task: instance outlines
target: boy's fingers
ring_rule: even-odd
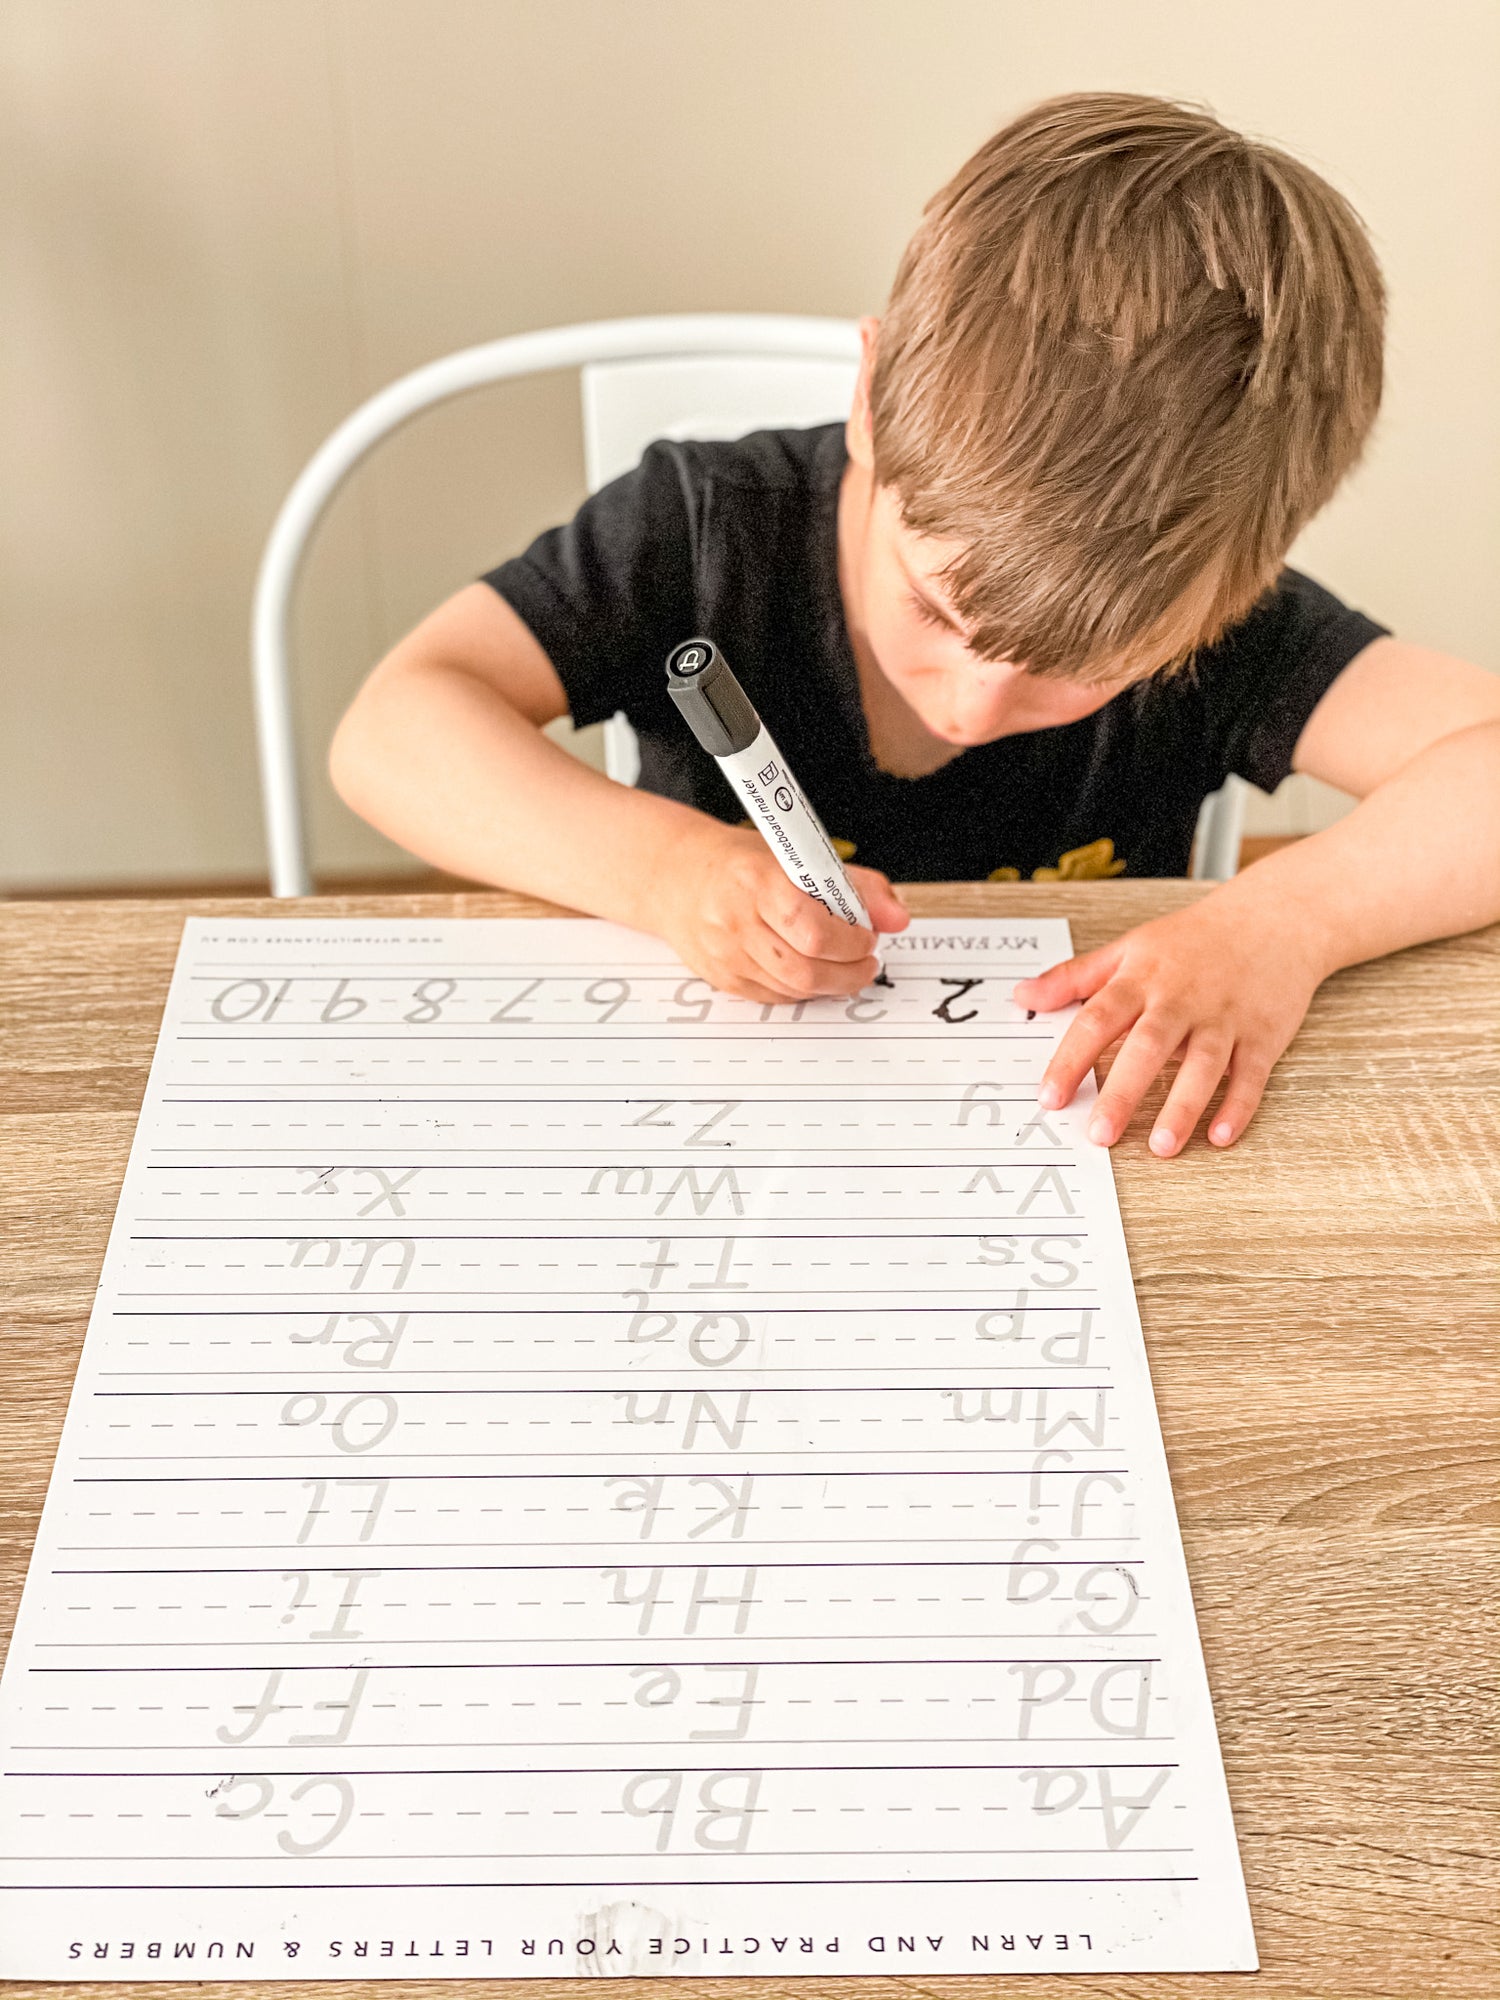
[[[774,1005],[787,1004],[786,996],[769,988],[757,980],[739,973],[726,972],[717,977],[706,975],[709,984],[719,990],[761,1005]]]
[[[1118,968],[1124,940],[1116,940],[1105,946],[1063,962],[1036,977],[1017,982],[1012,995],[1019,1006],[1040,1012],[1054,1011],[1077,1000],[1086,999],[1098,991]]]
[[[809,957],[792,948],[769,924],[759,923],[746,935],[742,945],[752,963],[752,974],[773,988],[778,999],[797,1000],[832,994],[852,994],[860,992],[876,975],[879,966],[870,949],[871,933],[853,932],[866,940],[865,956],[844,962]]]
[[[782,1006],[809,996],[793,984],[768,950],[763,955],[747,944],[747,955],[751,961],[745,977],[747,985],[751,980],[762,989],[765,997],[762,1004],[768,1002]]]
[[[1230,1065],[1230,1082],[1218,1111],[1211,1120],[1208,1133],[1210,1144],[1227,1146],[1235,1142],[1244,1132],[1261,1100],[1272,1066],[1264,1057],[1241,1046],[1236,1049]]]
[[[1149,1141],[1150,1149],[1159,1157],[1172,1157],[1186,1144],[1222,1076],[1230,1053],[1227,1043],[1209,1036],[1193,1036],[1169,1093],[1157,1117]]]
[[[756,969],[748,969],[741,963],[729,963],[714,959],[695,958],[687,961],[698,975],[714,990],[763,1004],[781,1004],[786,997],[763,982]]]
[[[902,930],[910,923],[910,913],[884,874],[864,867],[850,867],[848,872],[878,931],[895,932]]]
[[[844,922],[782,876],[761,896],[759,912],[763,923],[790,949],[803,958],[841,964],[860,961],[873,956],[875,939],[871,930]]]
[[[1088,1125],[1088,1136],[1095,1144],[1112,1145],[1124,1130],[1142,1098],[1173,1053],[1181,1038],[1181,1027],[1146,1014],[1137,1021],[1113,1063]]]
[[[1138,994],[1122,986],[1107,986],[1090,1000],[1070,1025],[1046,1069],[1038,1090],[1038,1101],[1044,1108],[1057,1109],[1070,1102],[1084,1077],[1104,1051],[1139,1018],[1143,1004]]]

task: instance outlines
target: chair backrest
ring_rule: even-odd
[[[847,360],[769,356],[704,356],[588,364],[580,371],[586,477],[591,492],[635,466],[647,444],[657,438],[731,439],[761,428],[806,427],[844,417],[851,406],[858,361],[853,353]]]
[[[398,380],[359,408],[324,443],[294,485],[272,528],[257,580],[252,631],[252,663],[261,776],[273,895],[310,894],[290,671],[291,608],[306,549],[325,508],[356,465],[387,436],[426,409],[483,384],[561,368],[581,368],[586,468],[591,490],[632,465],[653,436],[733,436],[755,428],[815,423],[839,417],[848,410],[859,354],[857,327],[850,321],[771,315],[694,315],[599,322],[514,336],[454,354]],[[606,747],[616,775],[625,776],[630,750],[617,727]]]

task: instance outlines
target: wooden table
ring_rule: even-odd
[[[1264,1968],[1260,1976],[1032,1976],[1015,1986],[1029,2000],[1252,1994],[1264,2000],[1500,1995],[1493,1812],[1500,1784],[1483,1695],[1496,1661],[1495,1348],[1500,1289],[1500,928],[1339,975],[1320,994],[1244,1143],[1223,1155],[1200,1143],[1169,1164],[1145,1152],[1149,1105],[1115,1153],[1115,1169]],[[0,908],[0,1210],[7,1246],[0,1348],[0,1635],[9,1632],[114,1208],[184,915],[293,916],[308,907],[251,902],[114,902]],[[1067,915],[1079,949],[1204,893],[1190,884],[925,887],[911,893],[918,913]],[[795,1996],[993,1993],[1000,1980],[632,1981],[683,2000],[712,1984],[729,2000]],[[546,910],[516,897],[320,898],[318,916],[537,915]],[[279,1985],[278,1993],[455,1996],[459,1981]],[[50,1994],[210,1994],[232,1988],[200,1984],[46,1988]],[[577,1982],[525,1981],[510,1990],[540,2000]]]

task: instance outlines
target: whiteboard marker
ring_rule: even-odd
[[[790,881],[844,921],[874,931],[871,919],[798,782],[721,652],[708,639],[694,638],[676,647],[667,661],[668,690],[700,745],[714,757]]]

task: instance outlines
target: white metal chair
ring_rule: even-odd
[[[1206,798],[1201,809],[1196,831],[1191,869],[1192,879],[1223,881],[1234,877],[1239,868],[1247,795],[1246,782],[1231,773],[1221,789]]]
[[[632,467],[653,437],[730,437],[768,426],[810,425],[839,418],[849,409],[859,356],[858,328],[850,321],[774,315],[691,315],[596,322],[512,336],[455,353],[402,377],[363,404],[330,436],[301,473],[277,516],[263,556],[255,591],[252,633],[254,696],[272,891],[278,898],[311,894],[290,675],[290,625],[295,588],[311,537],[330,501],[357,465],[385,438],[423,411],[474,388],[533,373],[580,368],[586,475],[590,492]],[[1243,800],[1234,781],[1205,805],[1198,831],[1194,875],[1220,878],[1235,872]],[[622,715],[605,727],[608,775],[632,784],[639,770],[633,735]]]

